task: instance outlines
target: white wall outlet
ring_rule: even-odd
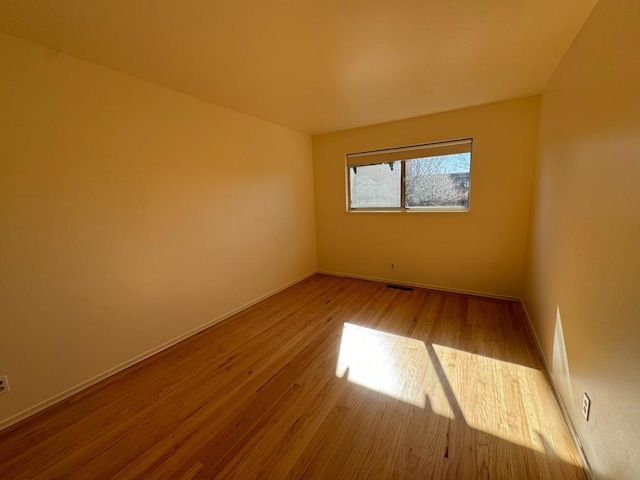
[[[395,263],[391,263],[390,266],[393,271],[395,268]]]
[[[7,376],[6,375],[4,376],[0,376],[0,395],[4,394],[9,392],[9,385]]]
[[[588,421],[589,420],[591,401],[587,394],[585,393],[584,392],[582,403],[582,413],[586,421]]]

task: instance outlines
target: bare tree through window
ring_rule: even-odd
[[[406,207],[442,207],[457,206],[468,207],[469,193],[470,161],[470,153],[415,159],[406,161]]]

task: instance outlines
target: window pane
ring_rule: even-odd
[[[351,197],[351,208],[389,208],[401,206],[401,190],[400,186],[401,180],[401,161],[387,163],[353,167],[349,168],[350,187]]]
[[[470,153],[457,154],[408,160],[405,165],[406,171],[406,207],[469,207],[470,163],[471,157]]]

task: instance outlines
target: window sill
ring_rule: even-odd
[[[420,208],[415,208],[405,209],[399,208],[395,209],[391,208],[387,209],[373,208],[369,209],[365,208],[355,209],[347,209],[345,213],[469,213],[471,208],[445,207],[428,207]]]

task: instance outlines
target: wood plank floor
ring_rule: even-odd
[[[0,433],[0,479],[103,479],[319,478],[518,479],[582,479],[586,478],[517,303],[423,290],[407,291],[387,288],[384,284],[318,274],[203,332],[80,393],[63,402]]]

